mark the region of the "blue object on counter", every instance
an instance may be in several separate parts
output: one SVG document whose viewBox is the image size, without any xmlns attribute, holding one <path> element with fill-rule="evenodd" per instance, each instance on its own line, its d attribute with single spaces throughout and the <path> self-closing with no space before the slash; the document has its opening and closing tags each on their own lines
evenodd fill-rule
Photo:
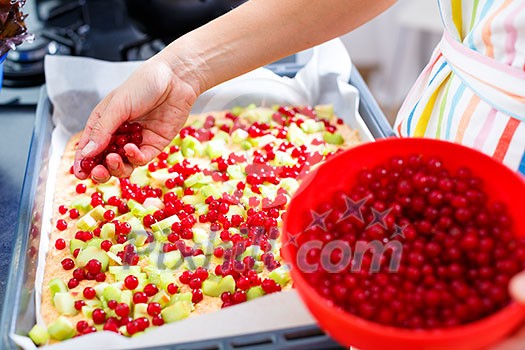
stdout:
<svg viewBox="0 0 525 350">
<path fill-rule="evenodd" d="M 0 56 L 0 91 L 1 91 L 3 80 L 3 62 L 4 62 L 6 58 L 8 53 L 3 54 L 5 55 Z"/>
</svg>

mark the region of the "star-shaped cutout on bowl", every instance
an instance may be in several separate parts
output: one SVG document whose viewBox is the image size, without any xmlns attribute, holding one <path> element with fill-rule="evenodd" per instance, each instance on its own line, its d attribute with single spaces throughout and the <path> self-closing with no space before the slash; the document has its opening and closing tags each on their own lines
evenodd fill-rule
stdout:
<svg viewBox="0 0 525 350">
<path fill-rule="evenodd" d="M 318 227 L 325 231 L 327 230 L 325 220 L 332 210 L 331 209 L 322 214 L 319 214 L 313 210 L 310 210 L 311 215 L 312 219 L 312 222 L 308 225 L 307 230 L 313 228 L 317 226 Z"/>
<path fill-rule="evenodd" d="M 403 232 L 407 225 L 402 226 L 402 227 L 396 224 L 395 223 L 394 233 L 390 236 L 390 240 L 391 239 L 398 237 L 398 236 L 404 239 L 405 239 L 404 233 Z"/>
<path fill-rule="evenodd" d="M 292 246 L 298 247 L 298 243 L 297 241 L 299 237 L 301 234 L 301 232 L 294 234 L 289 233 L 288 235 L 288 239 L 283 245 L 283 247 L 285 247 L 289 245 L 294 245 Z"/>
<path fill-rule="evenodd" d="M 373 217 L 373 218 L 367 227 L 368 228 L 369 228 L 377 224 L 384 228 L 386 231 L 387 227 L 387 226 L 385 222 L 385 217 L 390 213 L 392 209 L 391 208 L 381 212 L 372 207 L 371 210 Z"/>
<path fill-rule="evenodd" d="M 364 220 L 362 212 L 362 208 L 368 199 L 366 197 L 358 201 L 354 201 L 348 196 L 344 196 L 345 203 L 346 205 L 346 209 L 338 221 L 339 222 L 343 221 L 353 216 L 362 222 L 364 221 Z"/>
</svg>

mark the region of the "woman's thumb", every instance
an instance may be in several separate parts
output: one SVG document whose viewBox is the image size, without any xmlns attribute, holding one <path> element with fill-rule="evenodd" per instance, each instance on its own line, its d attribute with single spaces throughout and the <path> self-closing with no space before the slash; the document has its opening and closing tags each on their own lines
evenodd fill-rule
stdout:
<svg viewBox="0 0 525 350">
<path fill-rule="evenodd" d="M 128 119 L 128 114 L 126 110 L 126 103 L 115 94 L 110 96 L 107 100 L 101 102 L 93 111 L 86 125 L 85 133 L 87 137 L 82 140 L 79 144 L 80 152 L 82 157 L 92 157 L 101 153 L 107 146 L 110 142 L 112 136 L 124 120 Z"/>
<path fill-rule="evenodd" d="M 514 300 L 525 304 L 525 271 L 523 271 L 512 278 L 509 285 L 509 289 L 510 293 Z"/>
</svg>

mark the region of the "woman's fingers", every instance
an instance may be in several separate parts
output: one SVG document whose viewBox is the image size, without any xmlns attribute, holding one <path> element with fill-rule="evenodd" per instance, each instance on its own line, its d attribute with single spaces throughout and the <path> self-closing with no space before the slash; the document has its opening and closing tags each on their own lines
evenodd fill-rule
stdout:
<svg viewBox="0 0 525 350">
<path fill-rule="evenodd" d="M 122 158 L 117 153 L 111 153 L 106 156 L 106 163 L 110 174 L 119 178 L 126 177 L 130 176 L 133 170 L 133 166 L 129 164 L 123 162 Z"/>
<path fill-rule="evenodd" d="M 91 177 L 95 182 L 99 183 L 103 183 L 108 181 L 111 177 L 111 176 L 108 170 L 102 165 L 97 165 L 92 169 L 91 173 Z"/>
<path fill-rule="evenodd" d="M 135 166 L 141 166 L 146 164 L 152 160 L 160 153 L 159 149 L 149 145 L 142 145 L 139 147 L 133 144 L 128 144 L 123 147 L 130 163 Z"/>
</svg>

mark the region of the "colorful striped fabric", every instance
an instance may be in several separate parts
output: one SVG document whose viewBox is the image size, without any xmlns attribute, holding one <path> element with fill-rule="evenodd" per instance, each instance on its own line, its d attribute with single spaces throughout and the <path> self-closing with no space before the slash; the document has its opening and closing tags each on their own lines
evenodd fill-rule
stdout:
<svg viewBox="0 0 525 350">
<path fill-rule="evenodd" d="M 490 155 L 513 169 L 525 174 L 525 0 L 438 0 L 445 29 L 443 39 L 436 49 L 428 65 L 416 82 L 400 110 L 395 125 L 396 132 L 401 136 L 426 137 L 445 139 L 472 147 Z"/>
</svg>

